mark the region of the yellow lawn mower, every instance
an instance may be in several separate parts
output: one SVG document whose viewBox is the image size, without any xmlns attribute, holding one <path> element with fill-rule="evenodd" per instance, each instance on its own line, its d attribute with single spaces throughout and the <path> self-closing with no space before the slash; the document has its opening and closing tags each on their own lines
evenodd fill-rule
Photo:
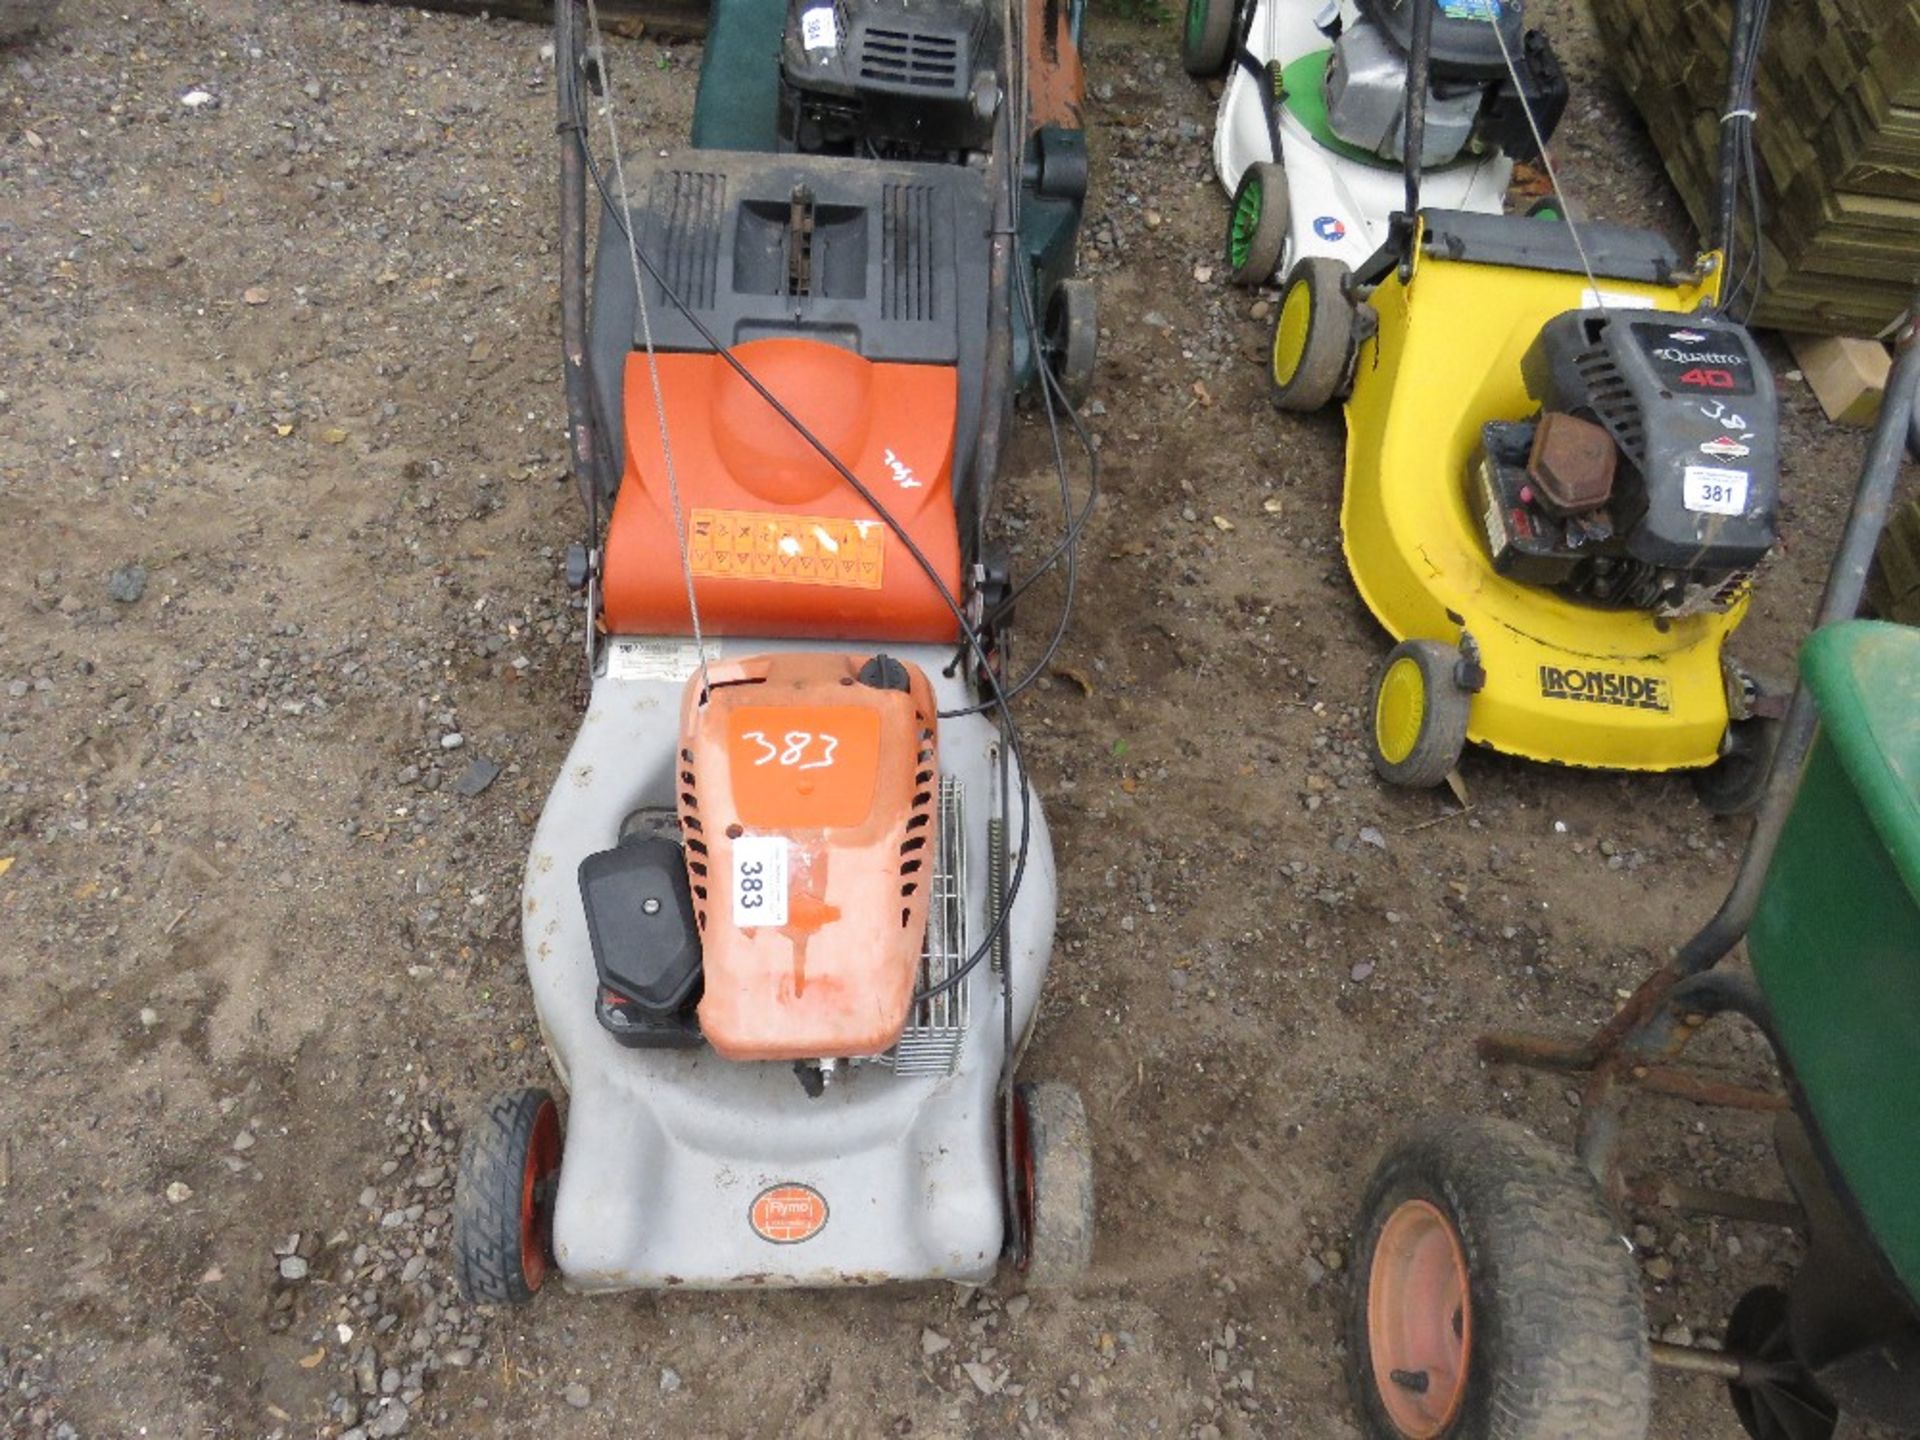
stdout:
<svg viewBox="0 0 1920 1440">
<path fill-rule="evenodd" d="M 1271 354 L 1275 404 L 1284 410 L 1312 411 L 1344 396 L 1349 435 L 1342 512 L 1343 549 L 1360 595 L 1397 643 L 1376 674 L 1367 738 L 1376 770 L 1391 783 L 1431 787 L 1448 778 L 1469 740 L 1500 752 L 1573 766 L 1652 771 L 1694 770 L 1703 802 L 1722 814 L 1751 808 L 1781 706 L 1723 652 L 1745 613 L 1752 572 L 1776 542 L 1779 424 L 1772 376 L 1750 335 L 1728 313 L 1750 290 L 1731 275 L 1734 205 L 1751 176 L 1751 61 L 1761 24 L 1743 0 L 1720 167 L 1719 227 L 1714 250 L 1688 264 L 1658 235 L 1574 220 L 1561 194 L 1551 214 L 1525 217 L 1420 208 L 1418 167 L 1406 166 L 1406 210 L 1394 217 L 1386 244 L 1358 270 L 1314 256 L 1294 268 L 1282 293 Z M 1416 5 L 1403 153 L 1419 155 L 1434 6 Z"/>
</svg>

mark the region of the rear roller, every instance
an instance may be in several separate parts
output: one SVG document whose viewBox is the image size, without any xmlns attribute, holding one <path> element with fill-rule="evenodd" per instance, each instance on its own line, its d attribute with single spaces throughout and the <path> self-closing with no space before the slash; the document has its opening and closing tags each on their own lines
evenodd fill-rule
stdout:
<svg viewBox="0 0 1920 1440">
<path fill-rule="evenodd" d="M 1508 1123 L 1445 1118 L 1390 1152 L 1373 1175 L 1360 1217 L 1347 1327 L 1347 1375 L 1366 1434 L 1374 1440 L 1645 1440 L 1651 1397 L 1650 1360 L 1637 1269 L 1594 1184 L 1574 1159 Z"/>
</svg>

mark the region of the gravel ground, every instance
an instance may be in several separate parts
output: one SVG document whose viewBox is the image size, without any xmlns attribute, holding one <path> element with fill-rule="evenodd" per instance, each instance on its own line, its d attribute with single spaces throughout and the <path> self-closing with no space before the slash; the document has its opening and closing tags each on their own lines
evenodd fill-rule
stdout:
<svg viewBox="0 0 1920 1440">
<path fill-rule="evenodd" d="M 1508 1115 L 1564 1140 L 1574 1120 L 1565 1081 L 1479 1067 L 1472 1035 L 1515 1022 L 1567 1033 L 1603 1018 L 1632 979 L 1714 906 L 1741 832 L 1703 814 L 1682 781 L 1567 774 L 1469 756 L 1470 809 L 1377 786 L 1363 756 L 1360 707 L 1381 640 L 1352 591 L 1336 546 L 1339 421 L 1273 417 L 1258 364 L 1270 301 L 1224 289 L 1215 253 L 1223 206 L 1207 162 L 1212 100 L 1180 72 L 1169 29 L 1097 17 L 1088 51 L 1095 175 L 1086 258 L 1107 329 L 1094 417 L 1108 488 L 1086 555 L 1088 605 L 1024 721 L 1063 867 L 1060 947 L 1030 1068 L 1082 1087 L 1104 1177 L 1095 1269 L 1074 1295 L 926 1286 L 847 1295 L 543 1297 L 520 1314 L 471 1312 L 451 1285 L 447 1217 L 461 1121 L 496 1087 L 549 1081 L 520 961 L 514 902 L 530 829 L 577 720 L 578 629 L 558 561 L 579 527 L 561 442 L 549 67 L 537 29 L 322 1 L 190 0 L 128 12 L 96 0 L 66 0 L 57 28 L 0 58 L 0 525 L 19 544 L 0 586 L 0 1431 L 27 1436 L 1009 1435 L 1351 1436 L 1337 1344 L 1352 1207 L 1385 1138 L 1441 1106 Z M 1787 378 L 1787 528 L 1738 649 L 1778 675 L 1811 614 L 1859 449 Z M 1583 9 L 1547 7 L 1580 88 L 1560 148 L 1574 193 L 1598 213 L 1673 228 L 1680 213 L 1606 72 Z M 1654 1329 L 1711 1338 L 1741 1290 L 1785 1273 L 1795 1242 L 1758 1227 L 1636 1216 Z M 1631 1140 L 1649 1166 L 1778 1193 L 1764 1125 L 1648 1103 Z M 619 43 L 614 71 L 649 147 L 685 134 L 699 48 Z M 1017 444 L 1003 527 L 1031 554 L 1050 536 L 1044 445 L 1029 424 Z M 1662 1382 L 1657 1436 L 1724 1440 L 1740 1433 L 1712 1384 Z M 1701 1049 L 1736 1072 L 1758 1073 L 1759 1047 L 1731 1030 Z"/>
</svg>

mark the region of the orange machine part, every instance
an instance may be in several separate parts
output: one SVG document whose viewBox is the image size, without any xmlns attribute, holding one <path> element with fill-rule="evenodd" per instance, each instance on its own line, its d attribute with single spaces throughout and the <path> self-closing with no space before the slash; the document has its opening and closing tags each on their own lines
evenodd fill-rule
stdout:
<svg viewBox="0 0 1920 1440">
<path fill-rule="evenodd" d="M 957 636 L 955 616 L 899 538 L 823 457 L 717 354 L 658 354 L 658 377 L 702 625 L 711 634 L 943 642 Z M 771 337 L 734 346 L 733 355 L 857 476 L 913 538 L 954 596 L 961 592 L 959 541 L 951 491 L 958 381 L 953 367 L 872 362 L 849 350 L 817 340 Z M 603 580 L 604 622 L 611 633 L 690 634 L 687 592 L 647 356 L 630 354 L 625 379 L 626 469 L 608 530 Z"/>
<path fill-rule="evenodd" d="M 1051 125 L 1073 130 L 1085 129 L 1082 114 L 1084 79 L 1082 60 L 1073 39 L 1066 0 L 1027 0 L 1028 31 L 1027 70 L 1028 119 L 1033 129 Z"/>
<path fill-rule="evenodd" d="M 835 1058 L 881 1054 L 896 1043 L 906 1023 L 919 970 L 934 863 L 934 812 L 937 790 L 937 711 L 925 672 L 907 664 L 908 690 L 875 689 L 856 678 L 869 654 L 766 654 L 713 664 L 704 702 L 698 675 L 689 682 L 683 702 L 679 808 L 703 952 L 704 993 L 697 1012 L 704 1038 L 725 1059 L 743 1061 Z"/>
</svg>

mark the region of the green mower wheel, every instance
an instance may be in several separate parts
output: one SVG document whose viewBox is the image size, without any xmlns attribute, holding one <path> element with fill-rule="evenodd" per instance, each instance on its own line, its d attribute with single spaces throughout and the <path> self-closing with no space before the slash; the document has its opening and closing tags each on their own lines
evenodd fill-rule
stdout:
<svg viewBox="0 0 1920 1440">
<path fill-rule="evenodd" d="M 460 1154 L 453 1208 L 454 1269 L 461 1294 L 472 1304 L 517 1305 L 530 1302 L 551 1268 L 550 1252 L 553 1198 L 559 1171 L 562 1143 L 557 1105 L 546 1089 L 526 1088 L 500 1093 L 467 1131 Z"/>
<path fill-rule="evenodd" d="M 1355 1231 L 1345 1362 L 1352 1395 L 1368 1440 L 1645 1440 L 1651 1401 L 1650 1356 L 1638 1269 L 1593 1180 L 1573 1157 L 1507 1122 L 1441 1117 L 1405 1139 L 1380 1162 L 1369 1185 Z"/>
<path fill-rule="evenodd" d="M 1874 615 L 1884 620 L 1911 626 L 1920 626 L 1920 499 L 1914 499 L 1895 511 L 1883 531 L 1868 578 L 1866 596 L 1868 606 Z"/>
<path fill-rule="evenodd" d="M 1199 78 L 1211 78 L 1219 75 L 1226 65 L 1236 37 L 1236 0 L 1188 0 L 1182 34 L 1181 50 L 1183 67 L 1189 75 Z"/>
<path fill-rule="evenodd" d="M 1356 325 L 1355 306 L 1344 290 L 1348 267 L 1336 260 L 1315 256 L 1300 261 L 1290 270 L 1280 299 L 1272 352 L 1273 403 L 1283 411 L 1306 412 L 1322 409 L 1343 390 L 1352 363 Z"/>
<path fill-rule="evenodd" d="M 1233 284 L 1246 288 L 1256 288 L 1272 278 L 1280 266 L 1288 234 L 1290 212 L 1289 189 L 1283 166 L 1270 162 L 1258 162 L 1247 166 L 1235 191 L 1230 209 L 1225 258 Z"/>
<path fill-rule="evenodd" d="M 1411 788 L 1428 788 L 1441 784 L 1458 763 L 1465 746 L 1472 695 L 1459 684 L 1460 651 L 1441 642 L 1417 639 L 1400 642 L 1386 657 L 1374 679 L 1367 736 L 1369 753 L 1376 771 L 1387 782 Z"/>
</svg>

